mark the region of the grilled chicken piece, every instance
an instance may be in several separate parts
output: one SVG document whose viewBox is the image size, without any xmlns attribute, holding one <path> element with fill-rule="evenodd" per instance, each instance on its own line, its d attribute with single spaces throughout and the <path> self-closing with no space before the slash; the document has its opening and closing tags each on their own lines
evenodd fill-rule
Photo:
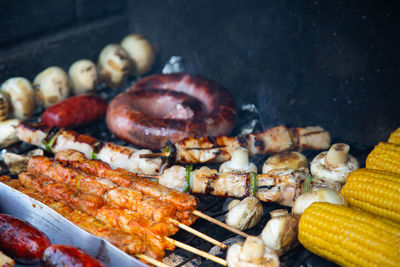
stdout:
<svg viewBox="0 0 400 267">
<path fill-rule="evenodd" d="M 163 202 L 157 199 L 147 197 L 137 190 L 130 188 L 118 188 L 115 184 L 108 180 L 103 178 L 99 178 L 73 169 L 58 162 L 45 157 L 32 157 L 28 163 L 28 170 L 32 173 L 34 173 L 39 176 L 47 176 L 60 183 L 65 183 L 83 193 L 92 194 L 101 199 L 104 199 L 111 204 L 117 205 L 123 208 L 128 208 L 136 211 L 143 215 L 153 219 L 159 222 L 164 221 L 168 218 L 176 218 L 176 207 L 171 204 Z M 68 198 L 65 196 L 60 196 L 60 198 Z M 93 203 L 92 198 L 89 202 Z M 52 188 L 47 189 L 52 191 Z M 98 207 L 94 207 L 96 210 Z"/>
<path fill-rule="evenodd" d="M 187 188 L 193 193 L 229 197 L 244 198 L 251 195 L 252 188 L 251 173 L 235 173 L 231 172 L 223 173 L 218 173 L 216 169 L 211 169 L 203 167 L 190 173 L 190 183 L 187 187 L 187 180 L 185 168 L 180 166 L 174 166 L 169 169 L 166 169 L 160 178 L 159 183 L 167 187 L 178 185 L 178 190 L 184 190 Z M 280 170 L 274 170 L 267 174 L 257 174 L 255 196 L 262 201 L 269 202 L 276 202 L 282 205 L 288 206 L 292 206 L 294 201 L 301 194 L 301 187 L 304 181 L 309 175 L 307 170 L 278 169 Z"/>
<path fill-rule="evenodd" d="M 159 199 L 161 201 L 172 204 L 177 207 L 177 211 L 192 211 L 196 209 L 199 203 L 197 198 L 193 196 L 175 191 L 150 180 L 140 178 L 136 175 L 123 169 L 113 169 L 106 163 L 96 160 L 89 160 L 80 152 L 73 150 L 66 150 L 62 151 L 56 152 L 55 159 L 74 168 L 96 176 L 108 179 L 119 186 L 133 188 L 148 196 Z"/>
<path fill-rule="evenodd" d="M 218 137 L 187 138 L 174 144 L 171 150 L 174 162 L 186 164 L 201 163 L 217 163 L 224 162 L 230 159 L 234 150 L 241 147 L 249 150 L 249 155 L 261 154 L 270 154 L 295 149 L 312 149 L 319 150 L 329 148 L 331 140 L 329 132 L 318 126 L 290 129 L 282 125 L 273 128 L 267 129 L 262 132 L 235 137 L 220 136 Z"/>
<path fill-rule="evenodd" d="M 31 124 L 26 122 L 22 122 L 16 127 L 17 135 L 20 140 L 40 147 L 50 152 L 55 152 L 67 149 L 73 149 L 84 153 L 87 158 L 95 158 L 108 163 L 113 168 L 122 168 L 132 172 L 151 174 L 155 174 L 159 172 L 163 161 L 159 158 L 148 159 L 140 158 L 139 154 L 147 154 L 152 152 L 146 149 L 140 150 L 128 147 L 120 146 L 111 143 L 101 142 L 90 136 L 78 134 L 77 132 L 68 130 L 51 128 L 38 124 Z"/>
<path fill-rule="evenodd" d="M 84 230 L 94 235 L 105 239 L 125 252 L 130 254 L 145 253 L 152 257 L 159 258 L 163 255 L 155 255 L 155 253 L 148 250 L 148 244 L 139 237 L 139 236 L 126 233 L 122 231 L 114 229 L 112 226 L 104 224 L 99 221 L 92 216 L 86 214 L 78 210 L 74 210 L 63 204 L 54 200 L 45 194 L 38 191 L 30 187 L 24 187 L 19 180 L 11 179 L 9 177 L 3 176 L 0 181 L 21 192 L 43 203 L 57 212 L 64 217 Z M 20 176 L 25 176 L 25 180 L 26 182 L 31 174 L 25 173 Z"/>
<path fill-rule="evenodd" d="M 39 191 L 68 206 L 73 209 L 79 210 L 89 215 L 93 216 L 98 220 L 107 225 L 110 225 L 130 234 L 138 235 L 149 243 L 151 250 L 160 253 L 166 249 L 174 249 L 173 245 L 163 238 L 165 237 L 174 234 L 180 229 L 171 223 L 161 222 L 156 222 L 134 211 L 116 207 L 105 204 L 103 200 L 98 196 L 87 194 L 81 194 L 67 185 L 62 183 L 52 181 L 51 179 L 41 176 L 37 178 L 33 175 L 28 173 L 23 173 L 19 175 L 20 182 L 26 186 L 32 186 Z"/>
</svg>

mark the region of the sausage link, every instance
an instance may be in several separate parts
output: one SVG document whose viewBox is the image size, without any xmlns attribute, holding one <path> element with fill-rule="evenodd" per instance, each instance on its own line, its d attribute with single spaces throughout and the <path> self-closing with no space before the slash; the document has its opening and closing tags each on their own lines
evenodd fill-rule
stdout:
<svg viewBox="0 0 400 267">
<path fill-rule="evenodd" d="M 82 249 L 71 246 L 63 245 L 50 245 L 44 252 L 41 259 L 41 266 L 47 267 L 60 266 L 68 267 L 72 266 L 77 267 L 77 266 L 82 267 L 105 267 L 100 261 L 85 253 Z"/>
<path fill-rule="evenodd" d="M 49 127 L 53 127 L 55 126 L 61 128 L 63 127 L 68 128 L 72 128 L 90 123 L 100 118 L 105 115 L 107 108 L 107 102 L 100 97 L 95 95 L 78 95 L 80 96 L 75 96 L 68 99 L 50 107 L 43 113 L 41 119 L 42 123 Z"/>
<path fill-rule="evenodd" d="M 8 255 L 17 261 L 26 264 L 30 264 L 39 262 L 43 252 L 51 243 L 47 236 L 29 223 L 16 218 L 10 215 L 0 214 L 0 249 L 4 251 Z"/>
</svg>

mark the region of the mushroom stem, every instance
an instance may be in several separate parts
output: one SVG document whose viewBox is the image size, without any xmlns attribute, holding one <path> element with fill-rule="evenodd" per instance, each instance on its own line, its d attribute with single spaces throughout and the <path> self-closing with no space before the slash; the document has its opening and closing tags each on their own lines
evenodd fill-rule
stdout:
<svg viewBox="0 0 400 267">
<path fill-rule="evenodd" d="M 249 163 L 248 150 L 244 148 L 236 148 L 232 154 L 231 161 L 233 165 L 240 167 L 245 167 L 249 165 Z"/>
<path fill-rule="evenodd" d="M 333 144 L 329 150 L 326 157 L 326 162 L 328 165 L 337 166 L 341 165 L 348 161 L 348 157 L 349 149 L 350 149 L 349 145 L 342 143 L 336 143 L 338 144 Z"/>
</svg>

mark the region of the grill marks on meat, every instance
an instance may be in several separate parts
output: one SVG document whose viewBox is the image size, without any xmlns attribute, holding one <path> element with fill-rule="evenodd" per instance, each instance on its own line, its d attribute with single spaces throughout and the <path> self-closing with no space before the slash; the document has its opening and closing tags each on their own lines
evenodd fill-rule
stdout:
<svg viewBox="0 0 400 267">
<path fill-rule="evenodd" d="M 113 169 L 106 163 L 96 160 L 89 160 L 85 158 L 83 154 L 72 150 L 65 150 L 56 153 L 56 159 L 61 162 L 84 172 L 100 177 L 108 179 L 119 186 L 134 188 L 144 194 L 176 206 L 178 211 L 184 212 L 185 211 L 192 211 L 197 209 L 199 203 L 196 197 L 169 189 L 155 182 L 137 177 L 136 175 L 123 169 Z"/>
<path fill-rule="evenodd" d="M 86 157 L 90 159 L 94 156 L 98 159 L 108 163 L 113 168 L 122 168 L 132 172 L 151 174 L 158 173 L 161 167 L 162 162 L 160 158 L 148 159 L 140 158 L 139 154 L 147 154 L 152 152 L 149 150 L 139 150 L 128 147 L 120 146 L 106 142 L 103 143 L 90 136 L 78 134 L 77 132 L 61 129 L 49 128 L 39 124 L 31 124 L 26 122 L 22 122 L 16 128 L 18 138 L 23 141 L 37 146 L 47 150 L 46 144 L 52 136 L 56 135 L 55 138 L 54 143 L 51 148 L 52 152 L 55 152 L 67 149 L 73 149 L 84 153 Z"/>
<path fill-rule="evenodd" d="M 125 252 L 130 254 L 145 253 L 154 257 L 161 257 L 154 254 L 154 252 L 148 251 L 148 245 L 139 236 L 126 233 L 122 231 L 114 229 L 112 226 L 104 224 L 93 217 L 78 210 L 71 209 L 70 207 L 59 202 L 50 197 L 43 191 L 42 187 L 31 187 L 33 183 L 28 183 L 28 180 L 33 180 L 37 179 L 31 174 L 27 173 L 22 173 L 19 180 L 11 179 L 9 177 L 3 176 L 0 178 L 0 182 L 4 183 L 17 190 L 39 201 L 48 206 L 73 223 L 84 230 L 94 235 L 105 239 Z M 21 179 L 25 181 L 29 187 L 24 187 L 20 180 Z"/>
<path fill-rule="evenodd" d="M 295 149 L 315 149 L 317 150 L 330 148 L 330 134 L 319 126 L 315 126 L 303 128 L 298 128 L 290 129 L 282 125 L 276 127 L 264 130 L 262 132 L 235 137 L 230 137 L 226 136 L 194 138 L 190 137 L 174 144 L 176 149 L 174 156 L 175 162 L 188 164 L 209 162 L 207 163 L 217 163 L 229 160 L 233 151 L 237 148 L 242 147 L 248 149 L 250 156 L 257 154 L 270 154 Z"/>
</svg>

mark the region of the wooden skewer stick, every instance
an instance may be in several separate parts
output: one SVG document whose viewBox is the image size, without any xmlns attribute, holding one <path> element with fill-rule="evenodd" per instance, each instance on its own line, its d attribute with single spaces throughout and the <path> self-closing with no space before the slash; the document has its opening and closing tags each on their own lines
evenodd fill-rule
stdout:
<svg viewBox="0 0 400 267">
<path fill-rule="evenodd" d="M 182 229 L 187 231 L 209 242 L 223 249 L 225 249 L 228 247 L 225 244 L 208 236 L 203 233 L 188 226 L 174 219 L 170 218 L 168 220 L 177 225 Z"/>
<path fill-rule="evenodd" d="M 164 157 L 168 157 L 170 154 L 170 152 L 161 152 L 159 153 L 140 154 L 139 157 L 141 158 L 151 158 Z"/>
<path fill-rule="evenodd" d="M 161 267 L 170 267 L 170 266 L 162 262 L 148 256 L 143 254 L 136 254 L 135 256 L 140 259 L 144 260 L 154 265 L 154 266 Z"/>
<path fill-rule="evenodd" d="M 137 176 L 141 178 L 150 179 L 160 179 L 160 175 L 150 174 L 148 174 L 136 173 Z"/>
<path fill-rule="evenodd" d="M 188 245 L 179 241 L 172 239 L 168 237 L 165 237 L 166 240 L 170 242 L 177 247 L 184 249 L 195 254 L 213 261 L 224 266 L 227 266 L 227 261 L 203 251 Z"/>
<path fill-rule="evenodd" d="M 226 229 L 241 236 L 246 238 L 251 236 L 241 231 L 226 224 L 207 215 L 197 210 L 194 210 L 192 213 L 197 216 L 208 221 L 218 225 L 221 227 Z"/>
</svg>

